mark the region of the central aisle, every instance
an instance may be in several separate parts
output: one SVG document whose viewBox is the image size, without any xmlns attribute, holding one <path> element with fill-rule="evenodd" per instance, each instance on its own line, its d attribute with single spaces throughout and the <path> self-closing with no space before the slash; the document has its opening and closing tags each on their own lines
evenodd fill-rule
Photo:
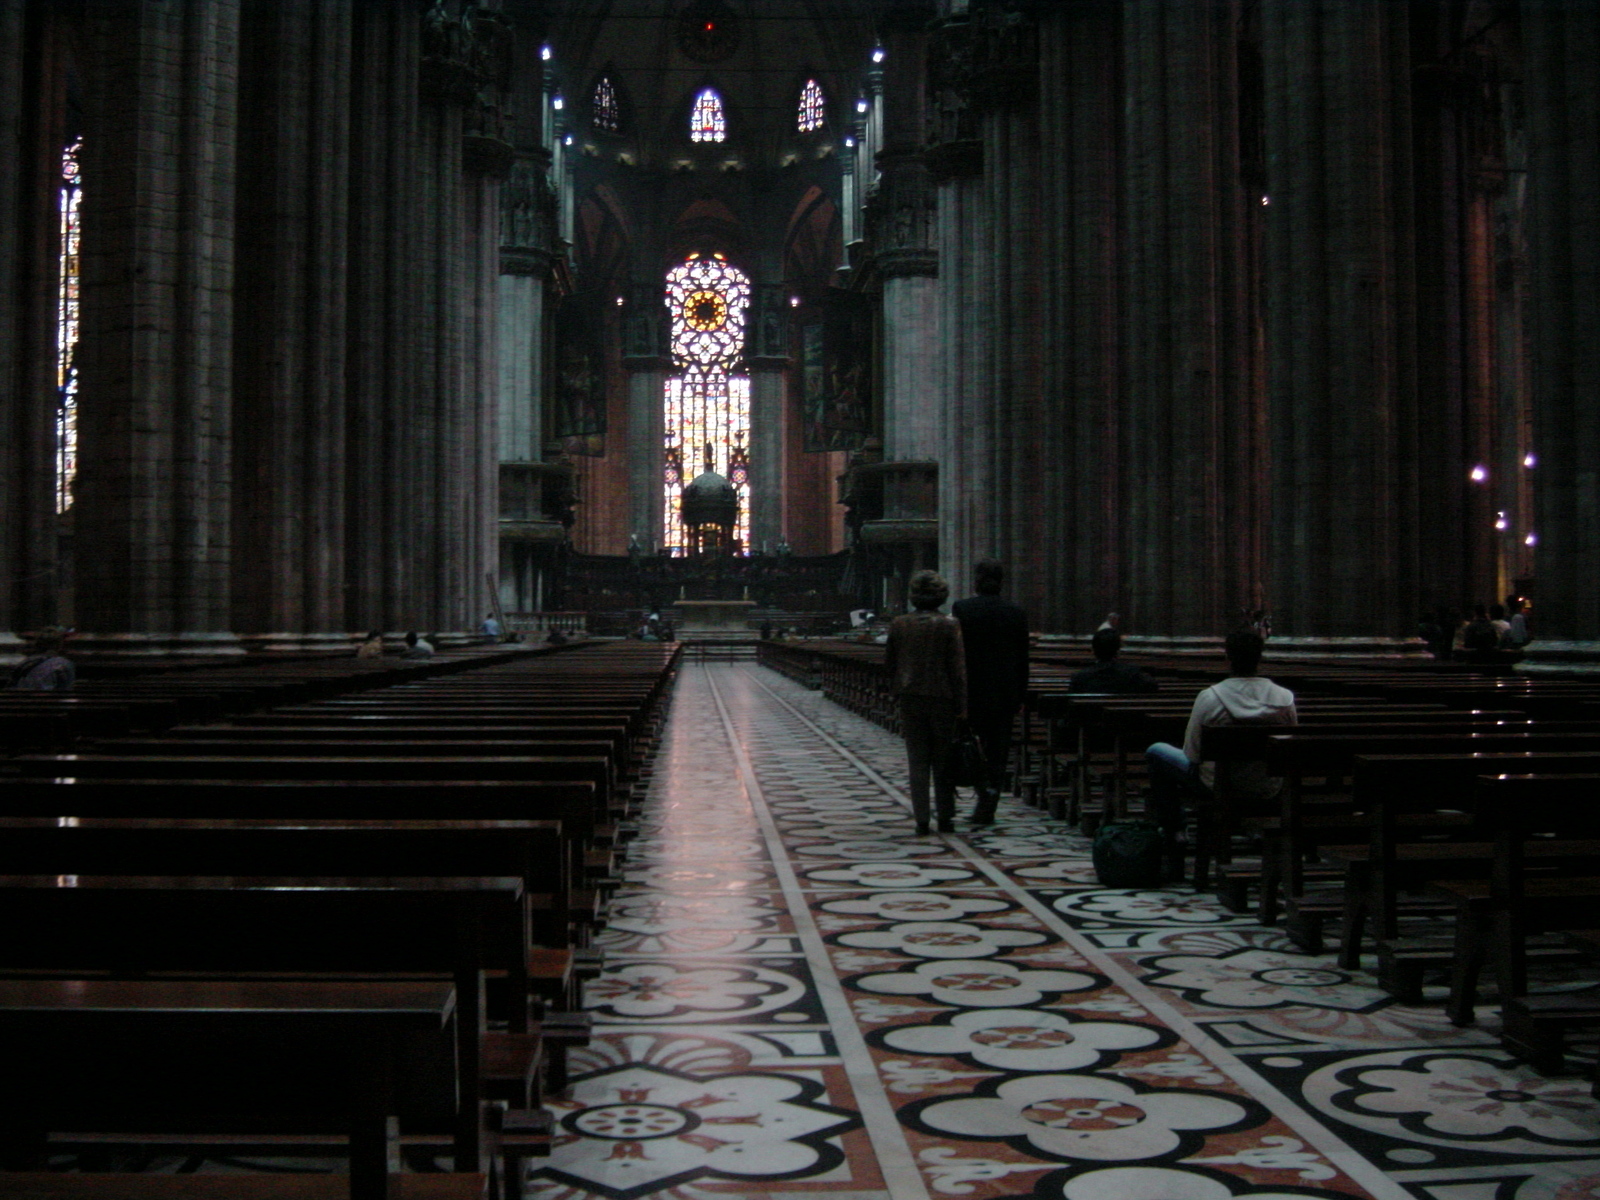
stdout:
<svg viewBox="0 0 1600 1200">
<path fill-rule="evenodd" d="M 559 1126 L 553 1157 L 534 1164 L 529 1194 L 542 1199 L 836 1195 L 841 1200 L 1036 1197 L 1058 1200 L 1216 1200 L 1355 1195 L 1436 1200 L 1581 1200 L 1600 1195 L 1600 1109 L 1580 1079 L 1545 1080 L 1510 1062 L 1486 1032 L 1452 1029 L 1437 1009 L 1398 1006 L 1371 984 L 1186 890 L 1130 892 L 1096 888 L 1084 840 L 1012 803 L 983 837 L 913 837 L 900 741 L 767 669 L 732 666 L 686 666 L 604 944 L 609 969 L 585 991 L 597 1023 L 593 1046 L 574 1056 L 571 1092 L 550 1102 Z"/>
</svg>

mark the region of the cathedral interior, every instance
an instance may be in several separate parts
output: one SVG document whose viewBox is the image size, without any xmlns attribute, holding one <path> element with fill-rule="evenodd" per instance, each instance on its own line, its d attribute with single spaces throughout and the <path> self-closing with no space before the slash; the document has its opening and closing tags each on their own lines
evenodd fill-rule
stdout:
<svg viewBox="0 0 1600 1200">
<path fill-rule="evenodd" d="M 164 1200 L 1353 1200 L 1600 1199 L 1600 791 L 1600 4 L 1595 0 L 0 0 L 0 671 L 0 1150 L 0 1196 Z M 927 762 L 941 785 L 957 727 L 918 764 L 879 617 L 910 622 L 917 573 L 937 570 L 958 600 L 993 561 L 1026 617 L 1018 689 L 972 815 L 927 830 Z M 1226 645 L 1250 624 L 1296 729 L 1199 729 Z M 1069 683 L 1110 631 L 1149 678 L 1141 697 L 1085 695 Z M 1155 823 L 1161 740 L 1198 779 L 1171 827 Z M 1113 838 L 1144 831 L 1178 863 L 1117 876 Z M 1463 615 L 1504 602 L 1514 618 L 1482 645 L 1450 646 Z M 1238 764 L 1273 769 L 1271 795 L 1245 795 Z"/>
</svg>

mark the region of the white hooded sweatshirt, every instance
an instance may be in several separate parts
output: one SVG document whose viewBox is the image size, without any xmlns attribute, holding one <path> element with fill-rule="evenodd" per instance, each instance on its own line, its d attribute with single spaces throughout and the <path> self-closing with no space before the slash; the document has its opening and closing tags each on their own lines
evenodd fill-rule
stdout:
<svg viewBox="0 0 1600 1200">
<path fill-rule="evenodd" d="M 1293 693 L 1263 676 L 1234 676 L 1202 690 L 1195 701 L 1187 727 L 1183 750 L 1192 763 L 1200 761 L 1201 730 L 1208 726 L 1243 724 L 1273 724 L 1291 726 L 1298 724 Z M 1231 774 L 1232 789 L 1244 798 L 1270 798 L 1281 788 L 1282 780 L 1267 775 L 1265 762 L 1238 763 Z M 1214 784 L 1214 766 L 1203 762 L 1200 771 L 1202 781 L 1209 787 Z"/>
</svg>

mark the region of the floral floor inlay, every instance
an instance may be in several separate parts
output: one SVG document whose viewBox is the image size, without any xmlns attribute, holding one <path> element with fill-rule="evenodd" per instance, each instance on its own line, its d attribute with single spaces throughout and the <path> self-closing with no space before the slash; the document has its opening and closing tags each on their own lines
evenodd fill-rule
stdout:
<svg viewBox="0 0 1600 1200">
<path fill-rule="evenodd" d="M 774 673 L 748 665 L 686 666 L 602 945 L 608 967 L 585 991 L 596 1022 L 593 1044 L 572 1054 L 572 1087 L 549 1102 L 557 1129 L 552 1157 L 531 1162 L 527 1193 L 542 1200 L 833 1196 L 841 1200 L 1279 1200 L 1373 1195 L 1389 1200 L 1600 1200 L 1600 1106 L 1580 1076 L 1543 1078 L 1503 1054 L 1490 1030 L 1453 1028 L 1437 1007 L 1399 1005 L 1366 972 L 1339 970 L 1331 955 L 1303 956 L 1283 936 L 1184 888 L 1121 892 L 1097 887 L 1084 838 L 1007 799 L 993 828 L 916 838 L 905 794 L 905 755 L 897 738 Z"/>
</svg>

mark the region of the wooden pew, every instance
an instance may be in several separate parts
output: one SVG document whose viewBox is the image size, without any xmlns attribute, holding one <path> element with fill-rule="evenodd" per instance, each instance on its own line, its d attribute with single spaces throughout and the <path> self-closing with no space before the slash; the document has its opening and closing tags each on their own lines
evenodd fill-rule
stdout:
<svg viewBox="0 0 1600 1200">
<path fill-rule="evenodd" d="M 349 1137 L 351 1200 L 388 1200 L 408 1194 L 403 1185 L 393 1187 L 397 1125 L 456 1119 L 456 1077 L 450 1032 L 455 998 L 448 982 L 292 981 L 0 980 L 0 1057 L 6 1062 L 7 1086 L 0 1096 L 7 1156 L 13 1163 L 42 1150 L 52 1129 L 166 1134 L 175 1130 L 238 1133 L 330 1132 Z M 184 1193 L 151 1189 L 144 1194 L 177 1197 Z"/>
</svg>

